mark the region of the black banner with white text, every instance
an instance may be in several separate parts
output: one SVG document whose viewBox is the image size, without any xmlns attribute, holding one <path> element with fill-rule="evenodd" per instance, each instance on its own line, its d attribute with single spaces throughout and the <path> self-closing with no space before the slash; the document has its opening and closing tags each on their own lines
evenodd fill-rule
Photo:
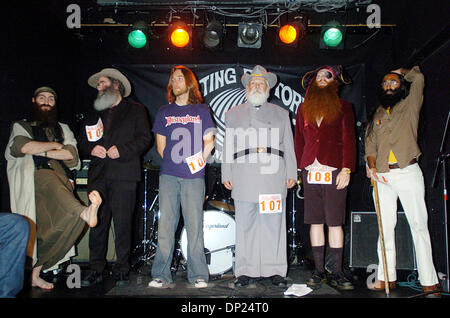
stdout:
<svg viewBox="0 0 450 318">
<path fill-rule="evenodd" d="M 197 77 L 205 103 L 211 108 L 217 129 L 214 157 L 215 162 L 220 162 L 225 127 L 224 122 L 226 111 L 246 101 L 244 88 L 241 82 L 241 78 L 244 72 L 250 73 L 254 65 L 226 64 L 210 64 L 190 65 L 184 65 L 191 69 Z M 153 121 L 157 112 L 161 106 L 167 104 L 166 95 L 170 72 L 174 64 L 140 65 L 133 64 L 129 65 L 124 64 L 115 66 L 124 73 L 132 83 L 134 97 L 148 109 L 150 120 Z M 295 124 L 295 118 L 298 106 L 302 103 L 305 93 L 301 86 L 301 80 L 304 74 L 318 67 L 316 66 L 281 66 L 263 65 L 267 70 L 276 74 L 278 78 L 277 84 L 271 91 L 269 101 L 290 111 L 293 126 Z M 344 69 L 351 78 L 353 83 L 342 87 L 340 96 L 353 104 L 356 125 L 355 129 L 360 129 L 366 118 L 364 64 L 345 66 Z M 151 161 L 155 165 L 159 165 L 160 159 L 153 147 L 145 157 L 145 161 Z"/>
</svg>

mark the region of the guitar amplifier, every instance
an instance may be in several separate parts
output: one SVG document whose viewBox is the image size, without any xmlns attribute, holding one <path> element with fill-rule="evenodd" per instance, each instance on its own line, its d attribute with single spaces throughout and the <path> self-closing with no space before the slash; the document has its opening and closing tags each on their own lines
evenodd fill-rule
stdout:
<svg viewBox="0 0 450 318">
<path fill-rule="evenodd" d="M 351 226 L 350 249 L 350 267 L 359 268 L 366 268 L 372 264 L 378 264 L 377 244 L 379 235 L 377 217 L 376 212 L 351 212 Z M 404 212 L 397 212 L 397 222 L 395 231 L 396 241 L 396 268 L 406 270 L 416 270 L 417 268 L 415 257 L 415 252 L 411 234 L 407 220 Z"/>
<path fill-rule="evenodd" d="M 88 182 L 88 172 L 90 161 L 91 160 L 82 160 L 81 167 L 81 169 L 75 172 L 75 183 L 80 186 L 87 186 Z"/>
</svg>

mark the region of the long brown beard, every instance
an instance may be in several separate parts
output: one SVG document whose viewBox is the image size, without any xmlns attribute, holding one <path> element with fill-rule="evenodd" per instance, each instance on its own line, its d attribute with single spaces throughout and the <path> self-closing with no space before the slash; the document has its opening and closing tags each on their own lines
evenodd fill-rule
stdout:
<svg viewBox="0 0 450 318">
<path fill-rule="evenodd" d="M 46 111 L 42 111 L 40 107 L 35 103 L 33 103 L 32 108 L 32 120 L 35 121 L 42 123 L 42 125 L 47 126 L 53 126 L 57 123 L 58 119 L 58 112 L 57 107 L 55 104 L 50 110 Z"/>
<path fill-rule="evenodd" d="M 323 117 L 323 122 L 330 123 L 336 120 L 340 115 L 342 106 L 338 94 L 338 83 L 334 81 L 322 88 L 318 86 L 315 80 L 311 85 L 306 96 L 301 110 L 303 116 L 308 123 L 314 124 Z"/>
</svg>

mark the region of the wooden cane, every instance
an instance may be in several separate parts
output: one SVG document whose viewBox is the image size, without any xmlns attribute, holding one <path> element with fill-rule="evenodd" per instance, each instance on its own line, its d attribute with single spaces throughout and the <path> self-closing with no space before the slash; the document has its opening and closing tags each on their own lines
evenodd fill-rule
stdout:
<svg viewBox="0 0 450 318">
<path fill-rule="evenodd" d="M 382 254 L 382 259 L 384 272 L 385 282 L 385 288 L 386 298 L 390 297 L 389 281 L 388 272 L 385 248 L 383 231 L 381 218 L 379 200 L 378 193 L 377 182 L 372 179 L 371 183 L 374 189 L 375 203 L 377 218 L 379 234 L 380 238 L 380 242 Z"/>
</svg>

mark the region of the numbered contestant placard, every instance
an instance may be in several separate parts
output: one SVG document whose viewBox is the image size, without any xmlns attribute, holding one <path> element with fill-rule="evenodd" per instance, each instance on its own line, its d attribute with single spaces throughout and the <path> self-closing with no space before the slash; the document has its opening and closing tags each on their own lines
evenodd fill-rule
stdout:
<svg viewBox="0 0 450 318">
<path fill-rule="evenodd" d="M 262 214 L 268 214 L 281 213 L 282 211 L 282 203 L 281 194 L 260 194 L 259 197 L 259 212 Z"/>
<path fill-rule="evenodd" d="M 201 151 L 194 155 L 186 158 L 186 163 L 187 163 L 190 170 L 191 174 L 194 174 L 201 170 L 205 168 L 206 163 L 203 157 L 203 155 Z"/>
<path fill-rule="evenodd" d="M 93 142 L 95 142 L 102 138 L 104 130 L 103 125 L 101 118 L 100 117 L 97 123 L 97 124 L 89 126 L 87 124 L 85 127 L 87 137 L 88 141 Z"/>
<path fill-rule="evenodd" d="M 332 184 L 332 172 L 330 171 L 309 171 L 307 177 L 307 182 L 310 184 Z"/>
</svg>

